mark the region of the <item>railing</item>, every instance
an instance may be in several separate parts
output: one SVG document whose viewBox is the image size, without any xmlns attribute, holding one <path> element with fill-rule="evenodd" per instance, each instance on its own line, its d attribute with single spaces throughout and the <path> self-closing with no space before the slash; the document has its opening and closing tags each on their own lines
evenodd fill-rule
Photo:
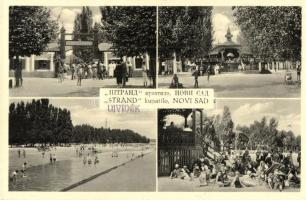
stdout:
<svg viewBox="0 0 306 200">
<path fill-rule="evenodd" d="M 165 146 L 169 145 L 174 146 L 194 146 L 195 144 L 195 137 L 194 133 L 190 132 L 183 131 L 179 132 L 168 132 L 166 131 L 159 135 L 158 140 L 159 146 Z"/>
</svg>

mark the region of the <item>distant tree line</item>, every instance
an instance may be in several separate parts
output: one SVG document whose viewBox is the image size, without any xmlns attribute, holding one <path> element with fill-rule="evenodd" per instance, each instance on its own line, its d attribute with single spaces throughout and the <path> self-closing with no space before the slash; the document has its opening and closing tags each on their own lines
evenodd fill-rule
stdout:
<svg viewBox="0 0 306 200">
<path fill-rule="evenodd" d="M 31 102 L 24 103 L 23 101 L 16 103 L 11 103 L 9 107 L 9 145 L 27 145 L 32 146 L 37 143 L 47 145 L 54 145 L 72 143 L 149 143 L 149 139 L 131 130 L 127 130 L 104 128 L 96 128 L 90 125 L 79 125 L 73 126 L 71 119 L 71 115 L 69 110 L 57 107 L 50 104 L 48 99 L 34 100 Z"/>
<path fill-rule="evenodd" d="M 301 149 L 301 135 L 296 135 L 290 130 L 286 131 L 284 130 L 280 130 L 278 126 L 278 121 L 274 118 L 270 118 L 269 120 L 265 117 L 258 121 L 256 120 L 251 124 L 247 126 L 238 125 L 234 129 L 235 125 L 232 119 L 230 110 L 228 106 L 225 106 L 222 114 L 212 115 L 214 116 L 208 116 L 204 114 L 203 119 L 203 133 L 202 137 L 198 137 L 204 141 L 202 143 L 206 145 L 208 144 L 213 147 L 217 150 L 236 149 L 252 149 L 263 148 L 269 150 L 273 150 L 282 149 L 286 151 L 295 151 Z M 189 127 L 192 127 L 192 121 L 190 120 L 188 121 Z M 197 122 L 198 125 L 201 122 Z"/>
<path fill-rule="evenodd" d="M 241 148 L 246 147 L 253 149 L 259 145 L 265 146 L 268 148 L 274 149 L 281 148 L 285 150 L 300 150 L 301 146 L 301 135 L 295 136 L 291 130 L 287 131 L 278 129 L 278 122 L 274 117 L 269 120 L 264 116 L 260 121 L 255 121 L 248 126 L 237 126 L 237 134 L 242 134 L 248 137 L 248 140 L 243 141 L 242 137 L 237 136 L 238 141 L 237 145 Z"/>
<path fill-rule="evenodd" d="M 230 149 L 228 148 L 245 149 L 255 149 L 261 146 L 271 150 L 275 150 L 279 148 L 286 150 L 297 150 L 301 148 L 301 135 L 296 136 L 292 131 L 279 130 L 278 122 L 274 117 L 269 120 L 264 116 L 260 121 L 255 121 L 248 126 L 237 125 L 234 131 L 234 123 L 231 117 L 230 110 L 227 106 L 225 106 L 222 115 L 217 115 L 210 118 L 203 118 L 207 121 L 211 122 L 213 126 L 209 130 L 208 135 L 213 135 L 215 139 L 219 137 L 219 141 L 223 144 L 223 148 Z"/>
</svg>

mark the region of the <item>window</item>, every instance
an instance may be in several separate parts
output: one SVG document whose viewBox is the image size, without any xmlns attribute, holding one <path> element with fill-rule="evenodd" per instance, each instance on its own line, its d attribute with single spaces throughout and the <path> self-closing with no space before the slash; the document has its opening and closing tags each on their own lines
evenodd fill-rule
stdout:
<svg viewBox="0 0 306 200">
<path fill-rule="evenodd" d="M 48 60 L 36 60 L 35 63 L 35 70 L 50 70 L 50 61 Z"/>
<path fill-rule="evenodd" d="M 135 69 L 142 69 L 142 58 L 135 58 Z"/>
</svg>

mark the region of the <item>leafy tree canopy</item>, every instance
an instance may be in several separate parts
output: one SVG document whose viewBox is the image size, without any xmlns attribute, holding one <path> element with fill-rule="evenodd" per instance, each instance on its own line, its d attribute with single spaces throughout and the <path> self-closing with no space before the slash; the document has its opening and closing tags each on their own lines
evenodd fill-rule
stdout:
<svg viewBox="0 0 306 200">
<path fill-rule="evenodd" d="M 58 26 L 57 21 L 53 20 L 50 15 L 50 11 L 48 8 L 39 6 L 11 6 L 9 9 L 9 57 L 11 58 L 21 56 L 30 56 L 31 54 L 40 55 L 46 48 L 48 43 L 58 35 Z"/>
<path fill-rule="evenodd" d="M 138 56 L 146 52 L 148 52 L 151 57 L 155 57 L 156 53 L 156 7 L 112 7 L 99 7 L 102 15 L 102 24 L 106 31 L 107 38 L 113 45 L 115 52 L 118 56 Z"/>
<path fill-rule="evenodd" d="M 233 7 L 235 22 L 240 28 L 243 35 L 250 46 L 252 53 L 257 57 L 266 59 L 279 59 L 300 60 L 301 56 L 301 7 L 292 7 L 288 6 L 284 7 L 277 7 L 267 6 L 263 7 L 257 6 L 255 7 L 251 6 L 249 7 Z"/>
</svg>

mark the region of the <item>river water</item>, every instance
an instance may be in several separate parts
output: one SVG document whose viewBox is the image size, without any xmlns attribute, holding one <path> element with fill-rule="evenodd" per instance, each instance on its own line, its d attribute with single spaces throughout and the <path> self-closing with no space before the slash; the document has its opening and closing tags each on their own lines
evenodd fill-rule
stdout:
<svg viewBox="0 0 306 200">
<path fill-rule="evenodd" d="M 48 153 L 43 160 L 35 163 L 37 164 L 26 169 L 26 177 L 22 177 L 21 173 L 19 173 L 16 182 L 9 180 L 9 191 L 58 191 L 82 180 L 106 170 L 131 160 L 132 155 L 133 153 L 135 157 L 141 154 L 141 151 L 137 151 L 132 151 L 120 152 L 118 157 L 112 157 L 110 152 L 106 152 L 101 154 L 97 154 L 99 158 L 99 163 L 95 165 L 83 164 L 83 158 L 81 157 L 73 156 L 68 153 L 68 158 L 62 159 L 52 164 L 48 162 Z M 20 164 L 24 159 L 20 158 L 16 158 L 16 154 L 14 151 L 14 155 L 10 155 L 10 172 L 14 169 L 20 169 Z M 27 156 L 27 160 L 31 160 L 29 153 Z M 19 162 L 14 162 L 11 160 L 16 160 Z M 59 151 L 58 153 L 59 157 L 60 157 Z"/>
</svg>

